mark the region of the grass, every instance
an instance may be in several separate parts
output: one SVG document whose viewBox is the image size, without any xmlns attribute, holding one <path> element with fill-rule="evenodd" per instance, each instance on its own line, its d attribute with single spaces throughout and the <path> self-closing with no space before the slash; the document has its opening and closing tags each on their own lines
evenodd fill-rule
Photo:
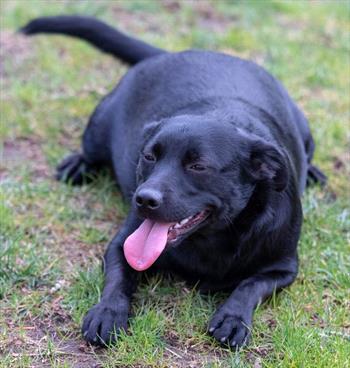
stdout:
<svg viewBox="0 0 350 368">
<path fill-rule="evenodd" d="M 344 1 L 203 1 L 197 2 L 113 1 L 67 1 L 2 0 L 1 5 L 1 141 L 2 165 L 0 169 L 1 200 L 0 205 L 0 367 L 210 367 L 346 367 L 350 365 L 350 256 L 349 181 L 350 42 L 348 37 L 350 26 L 350 6 Z M 92 185 L 75 188 L 57 183 L 52 178 L 55 166 L 63 156 L 79 147 L 80 138 L 89 115 L 105 93 L 110 90 L 126 71 L 126 66 L 78 41 L 56 36 L 27 39 L 13 32 L 32 17 L 59 13 L 78 13 L 97 16 L 140 38 L 170 50 L 179 50 L 192 47 L 214 49 L 254 60 L 280 78 L 308 116 L 317 146 L 315 161 L 329 176 L 329 184 L 326 189 L 314 188 L 308 190 L 303 199 L 305 221 L 300 246 L 300 274 L 293 285 L 258 308 L 255 317 L 252 345 L 237 353 L 220 348 L 205 332 L 206 324 L 224 295 L 202 296 L 194 290 L 189 290 L 181 280 L 173 281 L 159 277 L 151 278 L 139 288 L 135 300 L 129 333 L 122 336 L 115 347 L 102 350 L 85 345 L 80 336 L 81 317 L 98 300 L 102 285 L 100 261 L 105 245 L 117 230 L 128 209 L 108 174 L 102 174 Z"/>
</svg>

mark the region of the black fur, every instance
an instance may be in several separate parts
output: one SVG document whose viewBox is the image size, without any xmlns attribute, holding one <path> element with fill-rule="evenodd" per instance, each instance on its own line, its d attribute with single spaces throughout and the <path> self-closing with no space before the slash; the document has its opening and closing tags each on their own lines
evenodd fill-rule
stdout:
<svg viewBox="0 0 350 368">
<path fill-rule="evenodd" d="M 75 154 L 58 167 L 58 178 L 78 184 L 82 182 L 86 173 L 94 172 L 104 165 L 112 167 L 124 197 L 133 203 L 124 225 L 109 245 L 105 257 L 105 285 L 100 302 L 90 310 L 84 320 L 82 331 L 86 340 L 97 344 L 114 340 L 119 329 L 126 329 L 131 297 L 137 286 L 138 272 L 132 269 L 125 260 L 123 249 L 124 240 L 140 225 L 142 217 L 164 222 L 178 221 L 207 208 L 211 215 L 196 230 L 181 237 L 165 251 L 151 268 L 180 275 L 204 291 L 225 290 L 231 292 L 230 298 L 216 311 L 210 322 L 208 330 L 219 342 L 239 347 L 248 341 L 254 308 L 274 292 L 292 283 L 298 271 L 297 248 L 302 222 L 302 211 L 300 199 L 306 185 L 308 172 L 312 181 L 325 182 L 325 176 L 311 164 L 314 146 L 307 120 L 280 83 L 262 68 L 252 62 L 219 53 L 195 50 L 176 53 L 168 53 L 126 36 L 95 19 L 80 17 L 37 18 L 21 30 L 27 34 L 46 32 L 67 34 L 85 39 L 97 47 L 135 65 L 128 72 L 114 90 L 103 99 L 92 116 L 83 137 L 83 149 L 81 154 Z"/>
<path fill-rule="evenodd" d="M 165 51 L 149 45 L 139 40 L 130 37 L 124 34 L 104 23 L 92 17 L 74 16 L 58 16 L 56 17 L 44 17 L 35 19 L 19 30 L 26 35 L 33 35 L 39 33 L 63 34 L 83 39 L 89 42 L 105 52 L 117 56 L 124 61 L 132 65 L 148 57 L 152 57 Z"/>
</svg>

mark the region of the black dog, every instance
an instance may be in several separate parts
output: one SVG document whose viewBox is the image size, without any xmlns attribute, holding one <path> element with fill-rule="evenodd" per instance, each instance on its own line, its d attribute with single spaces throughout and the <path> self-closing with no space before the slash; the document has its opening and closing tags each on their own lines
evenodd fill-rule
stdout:
<svg viewBox="0 0 350 368">
<path fill-rule="evenodd" d="M 205 51 L 166 52 L 129 37 L 95 19 L 76 16 L 60 16 L 33 20 L 20 31 L 28 35 L 42 32 L 65 34 L 81 38 L 133 65 L 115 89 L 103 99 L 95 111 L 84 134 L 82 153 L 72 155 L 62 162 L 57 171 L 58 179 L 81 185 L 87 175 L 106 165 L 112 167 L 124 197 L 133 203 L 124 225 L 109 245 L 105 257 L 105 285 L 100 302 L 90 310 L 84 320 L 82 330 L 86 340 L 96 344 L 112 341 L 121 327 L 126 330 L 131 298 L 137 285 L 138 271 L 159 270 L 178 274 L 191 282 L 198 282 L 199 288 L 206 291 L 227 290 L 232 294 L 211 318 L 208 330 L 219 342 L 239 347 L 249 338 L 254 308 L 274 292 L 292 283 L 298 271 L 297 248 L 302 222 L 302 211 L 300 199 L 308 179 L 324 183 L 327 178 L 311 164 L 314 145 L 307 121 L 281 84 L 262 68 L 251 62 L 223 54 Z"/>
</svg>

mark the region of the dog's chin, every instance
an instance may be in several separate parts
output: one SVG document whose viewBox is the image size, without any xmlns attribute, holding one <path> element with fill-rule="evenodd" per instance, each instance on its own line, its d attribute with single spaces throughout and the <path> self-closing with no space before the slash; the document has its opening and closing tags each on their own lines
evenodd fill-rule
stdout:
<svg viewBox="0 0 350 368">
<path fill-rule="evenodd" d="M 210 218 L 212 214 L 212 210 L 208 208 L 205 209 L 178 222 L 171 225 L 168 231 L 167 246 L 175 246 L 182 242 L 186 238 L 200 229 L 210 222 Z"/>
</svg>

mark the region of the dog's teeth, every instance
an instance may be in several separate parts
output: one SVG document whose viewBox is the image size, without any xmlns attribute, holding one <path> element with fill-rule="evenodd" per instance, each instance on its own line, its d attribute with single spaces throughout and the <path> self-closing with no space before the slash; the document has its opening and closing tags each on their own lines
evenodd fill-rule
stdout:
<svg viewBox="0 0 350 368">
<path fill-rule="evenodd" d="M 180 225 L 182 225 L 186 224 L 189 220 L 190 219 L 186 218 L 179 222 Z"/>
<path fill-rule="evenodd" d="M 178 223 L 174 225 L 175 230 L 176 229 L 181 227 L 181 225 L 182 224 Z"/>
</svg>

